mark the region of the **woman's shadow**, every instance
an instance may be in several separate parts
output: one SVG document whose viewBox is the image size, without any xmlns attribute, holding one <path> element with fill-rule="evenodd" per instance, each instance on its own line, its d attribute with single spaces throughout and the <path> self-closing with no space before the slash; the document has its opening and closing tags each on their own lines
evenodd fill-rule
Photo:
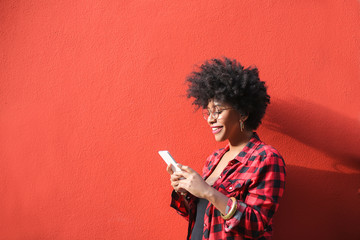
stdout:
<svg viewBox="0 0 360 240">
<path fill-rule="evenodd" d="M 301 99 L 296 98 L 291 102 L 275 99 L 270 105 L 264 122 L 264 126 L 269 129 L 285 134 L 299 141 L 320 151 L 336 160 L 338 164 L 344 165 L 360 173 L 360 116 L 356 119 L 352 119 L 339 113 L 314 103 L 311 103 Z M 333 168 L 337 169 L 336 164 Z"/>
<path fill-rule="evenodd" d="M 274 221 L 274 239 L 280 240 L 291 239 L 297 240 L 310 239 L 360 239 L 360 233 L 355 227 L 359 225 L 360 207 L 360 196 L 359 192 L 360 182 L 360 153 L 358 149 L 360 145 L 360 120 L 352 119 L 316 104 L 298 99 L 291 102 L 276 100 L 271 104 L 264 123 L 264 127 L 287 135 L 330 156 L 334 161 L 334 171 L 325 171 L 289 165 L 287 167 L 287 179 L 285 193 Z M 351 170 L 349 174 L 336 170 L 342 165 Z M 307 161 L 302 158 L 298 161 Z"/>
</svg>

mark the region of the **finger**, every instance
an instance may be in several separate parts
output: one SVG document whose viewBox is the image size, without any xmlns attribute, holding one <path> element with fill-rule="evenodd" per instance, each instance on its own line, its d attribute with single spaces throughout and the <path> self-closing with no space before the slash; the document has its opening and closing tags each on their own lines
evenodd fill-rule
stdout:
<svg viewBox="0 0 360 240">
<path fill-rule="evenodd" d="M 186 172 L 181 171 L 177 171 L 175 172 L 171 175 L 177 178 L 179 178 L 184 177 L 184 173 Z"/>
<path fill-rule="evenodd" d="M 187 186 L 188 185 L 182 182 L 180 180 L 179 183 L 176 187 L 178 190 L 176 191 L 181 192 L 188 192 Z"/>
<path fill-rule="evenodd" d="M 189 173 L 193 173 L 195 171 L 193 169 L 188 166 L 185 166 L 180 164 L 180 166 L 178 163 L 179 168 L 184 171 Z"/>
<path fill-rule="evenodd" d="M 191 170 L 191 172 L 183 170 L 174 172 L 173 176 L 174 175 L 181 177 L 187 178 L 191 176 L 192 175 L 196 174 L 196 172 L 190 168 Z"/>
<path fill-rule="evenodd" d="M 179 172 L 179 176 L 185 178 L 186 179 L 193 175 L 193 173 L 189 173 L 184 171 L 180 171 L 182 172 Z"/>
<path fill-rule="evenodd" d="M 170 175 L 173 174 L 173 171 L 171 167 L 171 165 L 170 163 L 167 167 L 166 171 L 167 169 L 167 171 Z"/>
<path fill-rule="evenodd" d="M 178 185 L 180 184 L 175 184 L 171 186 L 173 187 L 173 188 L 177 193 L 181 193 L 185 192 L 185 193 L 188 191 L 183 188 Z"/>
<path fill-rule="evenodd" d="M 175 182 L 171 183 L 171 185 L 176 191 L 179 184 L 177 183 L 173 183 Z"/>
<path fill-rule="evenodd" d="M 184 175 L 180 172 L 176 173 L 175 173 L 171 175 L 170 180 L 175 182 L 178 181 L 185 179 Z"/>
<path fill-rule="evenodd" d="M 170 179 L 172 182 L 176 182 L 180 180 L 179 179 L 182 177 L 180 176 L 178 176 L 174 174 L 172 174 L 170 178 Z"/>
</svg>

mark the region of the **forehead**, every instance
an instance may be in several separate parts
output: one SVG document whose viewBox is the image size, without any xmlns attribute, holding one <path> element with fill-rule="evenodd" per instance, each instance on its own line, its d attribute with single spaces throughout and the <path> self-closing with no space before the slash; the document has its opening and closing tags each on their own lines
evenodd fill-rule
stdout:
<svg viewBox="0 0 360 240">
<path fill-rule="evenodd" d="M 211 99 L 208 104 L 207 107 L 207 108 L 222 107 L 229 107 L 229 104 L 223 102 L 215 99 Z"/>
</svg>

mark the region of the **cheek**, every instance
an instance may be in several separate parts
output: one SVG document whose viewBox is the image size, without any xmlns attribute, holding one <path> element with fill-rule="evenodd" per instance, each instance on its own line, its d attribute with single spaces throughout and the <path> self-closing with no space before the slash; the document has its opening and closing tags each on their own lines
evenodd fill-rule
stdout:
<svg viewBox="0 0 360 240">
<path fill-rule="evenodd" d="M 236 129 L 240 127 L 240 123 L 237 119 L 233 119 L 232 121 L 228 123 L 228 127 L 232 129 Z"/>
<path fill-rule="evenodd" d="M 229 116 L 227 116 L 222 119 L 222 122 L 227 125 L 232 126 L 237 125 L 239 122 L 238 118 L 236 117 L 238 116 L 231 115 Z"/>
</svg>

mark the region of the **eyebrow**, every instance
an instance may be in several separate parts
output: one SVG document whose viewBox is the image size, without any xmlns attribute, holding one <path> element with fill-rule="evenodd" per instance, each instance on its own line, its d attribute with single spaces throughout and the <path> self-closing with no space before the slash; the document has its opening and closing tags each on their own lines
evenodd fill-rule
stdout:
<svg viewBox="0 0 360 240">
<path fill-rule="evenodd" d="M 225 107 L 223 105 L 219 104 L 214 104 L 212 108 L 218 107 L 222 108 L 220 107 Z M 206 108 L 209 110 L 211 108 Z"/>
<path fill-rule="evenodd" d="M 223 103 L 214 103 L 214 106 L 217 107 L 225 107 L 221 104 Z"/>
</svg>

